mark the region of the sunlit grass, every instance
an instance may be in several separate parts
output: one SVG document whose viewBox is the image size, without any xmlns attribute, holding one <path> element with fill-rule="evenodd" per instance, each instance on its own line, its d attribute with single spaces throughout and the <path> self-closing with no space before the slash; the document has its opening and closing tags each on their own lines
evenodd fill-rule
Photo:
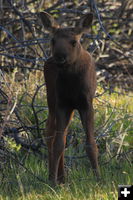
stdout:
<svg viewBox="0 0 133 200">
<path fill-rule="evenodd" d="M 33 160 L 28 163 L 29 169 L 32 173 L 30 174 L 22 168 L 14 168 L 14 174 L 10 173 L 8 178 L 11 178 L 7 182 L 5 181 L 0 189 L 0 199 L 4 200 L 7 199 L 15 199 L 13 200 L 20 199 L 18 200 L 24 199 L 28 200 L 43 199 L 41 200 L 49 199 L 53 200 L 64 199 L 64 200 L 68 199 L 75 199 L 73 200 L 79 199 L 84 200 L 88 199 L 93 200 L 101 199 L 106 200 L 110 199 L 114 200 L 118 198 L 118 184 L 132 184 L 132 170 L 127 161 L 121 165 L 116 162 L 111 162 L 108 164 L 101 166 L 101 179 L 98 183 L 90 170 L 89 173 L 87 167 L 82 166 L 82 163 L 77 169 L 73 169 L 69 170 L 69 173 L 65 184 L 57 187 L 53 188 L 48 184 L 47 176 L 47 172 L 45 162 L 38 162 L 37 159 L 32 158 Z M 38 180 L 35 176 L 42 178 L 43 182 Z"/>
<path fill-rule="evenodd" d="M 95 120 L 95 130 L 97 142 L 99 146 L 99 159 L 101 174 L 101 179 L 99 184 L 95 179 L 90 169 L 90 165 L 87 158 L 73 160 L 71 157 L 85 155 L 84 146 L 85 140 L 85 136 L 80 120 L 79 115 L 76 113 L 69 130 L 68 142 L 73 143 L 66 150 L 66 170 L 67 172 L 65 185 L 62 185 L 55 188 L 51 188 L 48 181 L 47 163 L 45 159 L 33 155 L 31 151 L 28 152 L 20 151 L 16 153 L 17 157 L 20 161 L 24 159 L 23 166 L 14 163 L 14 160 L 11 160 L 10 167 L 5 166 L 4 171 L 4 176 L 1 183 L 0 192 L 0 200 L 39 200 L 72 200 L 114 200 L 118 198 L 118 184 L 132 184 L 132 171 L 131 154 L 128 158 L 128 154 L 123 154 L 131 150 L 133 143 L 133 96 L 132 92 L 127 93 L 116 87 L 111 95 L 108 91 L 101 96 L 94 98 Z M 32 106 L 32 100 L 35 95 L 34 105 L 37 112 L 40 108 L 37 106 L 47 106 L 46 99 L 46 94 L 45 87 L 40 88 L 35 97 L 36 88 L 44 83 L 43 74 L 30 73 L 29 78 L 25 81 L 19 82 L 15 82 L 13 74 L 11 79 L 7 74 L 6 81 L 8 83 L 3 86 L 8 95 L 9 89 L 12 101 L 21 102 L 19 113 L 23 121 L 29 126 L 35 126 L 35 120 Z M 42 110 L 38 115 L 39 122 L 47 118 L 48 110 Z M 103 88 L 99 86 L 96 91 L 100 94 L 104 92 Z M 40 126 L 45 128 L 45 123 Z M 47 150 L 41 149 L 42 153 Z M 73 142 L 75 138 L 77 142 Z"/>
</svg>

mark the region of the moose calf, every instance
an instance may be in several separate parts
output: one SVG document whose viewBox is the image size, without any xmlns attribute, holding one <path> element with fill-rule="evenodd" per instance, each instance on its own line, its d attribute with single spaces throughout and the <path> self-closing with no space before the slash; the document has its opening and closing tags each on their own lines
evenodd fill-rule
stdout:
<svg viewBox="0 0 133 200">
<path fill-rule="evenodd" d="M 40 12 L 39 15 L 43 24 L 44 28 L 48 30 L 52 34 L 51 44 L 52 56 L 46 61 L 44 69 L 44 74 L 46 83 L 47 93 L 47 100 L 48 104 L 49 112 L 46 129 L 47 129 L 47 142 L 49 158 L 49 179 L 53 184 L 62 183 L 64 182 L 64 152 L 66 140 L 67 131 L 69 123 L 73 115 L 73 111 L 77 109 L 80 115 L 81 121 L 86 134 L 86 151 L 91 163 L 94 172 L 97 177 L 99 175 L 98 162 L 98 152 L 96 143 L 94 137 L 94 132 L 93 103 L 93 98 L 95 93 L 96 85 L 96 76 L 94 63 L 92 58 L 90 54 L 81 46 L 80 41 L 82 34 L 87 32 L 89 27 L 91 24 L 93 17 L 91 13 L 86 14 L 76 23 L 75 27 L 71 27 L 63 28 L 57 23 L 51 15 L 45 12 Z"/>
</svg>

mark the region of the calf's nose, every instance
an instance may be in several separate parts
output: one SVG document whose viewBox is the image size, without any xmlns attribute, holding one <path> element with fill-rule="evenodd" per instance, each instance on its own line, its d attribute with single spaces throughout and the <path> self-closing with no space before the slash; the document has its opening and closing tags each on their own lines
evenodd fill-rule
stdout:
<svg viewBox="0 0 133 200">
<path fill-rule="evenodd" d="M 55 59 L 56 62 L 60 64 L 62 64 L 66 62 L 66 54 L 62 53 L 59 53 L 54 55 Z"/>
</svg>

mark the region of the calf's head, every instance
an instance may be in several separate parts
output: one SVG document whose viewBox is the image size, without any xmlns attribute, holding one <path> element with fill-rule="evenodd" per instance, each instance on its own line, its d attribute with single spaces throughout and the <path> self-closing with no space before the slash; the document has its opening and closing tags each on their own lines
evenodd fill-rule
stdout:
<svg viewBox="0 0 133 200">
<path fill-rule="evenodd" d="M 84 16 L 77 21 L 75 27 L 71 27 L 63 28 L 59 25 L 51 15 L 45 12 L 40 12 L 39 15 L 43 24 L 44 28 L 50 32 L 52 36 L 51 43 L 52 55 L 54 58 L 56 63 L 60 64 L 61 65 L 66 63 L 67 64 L 72 64 L 76 61 L 80 54 L 81 48 L 80 39 L 83 33 L 89 32 L 88 31 L 89 27 L 92 21 L 93 17 L 92 13 L 85 14 Z"/>
</svg>

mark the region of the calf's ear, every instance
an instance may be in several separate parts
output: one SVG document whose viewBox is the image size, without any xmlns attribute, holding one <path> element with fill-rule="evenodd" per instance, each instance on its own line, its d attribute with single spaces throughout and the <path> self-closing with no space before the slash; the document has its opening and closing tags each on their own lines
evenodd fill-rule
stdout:
<svg viewBox="0 0 133 200">
<path fill-rule="evenodd" d="M 41 12 L 39 13 L 38 14 L 39 19 L 40 18 L 45 29 L 51 32 L 52 32 L 56 29 L 60 27 L 58 23 L 56 21 L 51 15 L 46 12 Z"/>
<path fill-rule="evenodd" d="M 79 34 L 86 33 L 88 33 L 91 23 L 92 25 L 93 18 L 93 14 L 92 13 L 88 13 L 84 15 L 77 21 L 75 28 L 75 32 L 77 29 L 77 34 L 79 31 Z"/>
</svg>

